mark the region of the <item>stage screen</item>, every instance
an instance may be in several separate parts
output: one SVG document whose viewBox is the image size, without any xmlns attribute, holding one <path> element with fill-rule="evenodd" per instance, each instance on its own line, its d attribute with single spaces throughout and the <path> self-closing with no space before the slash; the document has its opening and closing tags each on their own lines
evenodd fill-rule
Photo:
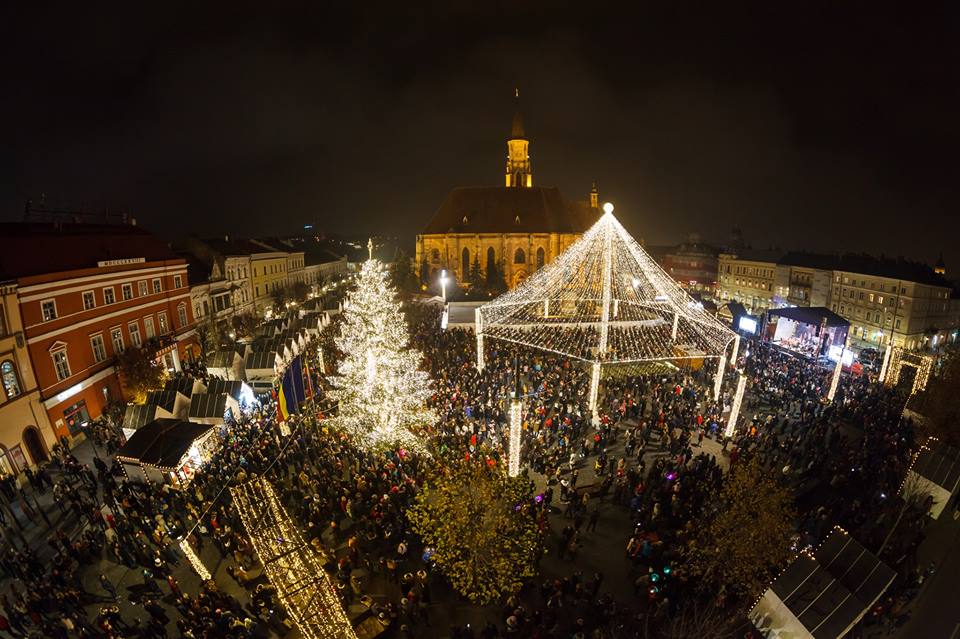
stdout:
<svg viewBox="0 0 960 639">
<path fill-rule="evenodd" d="M 738 326 L 739 330 L 752 334 L 756 334 L 757 330 L 757 322 L 756 320 L 746 316 L 740 316 Z"/>
</svg>

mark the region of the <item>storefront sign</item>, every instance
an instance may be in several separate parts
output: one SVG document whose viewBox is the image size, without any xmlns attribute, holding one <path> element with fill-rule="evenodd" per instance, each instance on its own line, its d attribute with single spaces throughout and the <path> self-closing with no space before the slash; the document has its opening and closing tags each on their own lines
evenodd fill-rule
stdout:
<svg viewBox="0 0 960 639">
<path fill-rule="evenodd" d="M 101 261 L 97 262 L 97 267 L 106 267 L 122 265 L 144 263 L 146 258 L 140 257 L 138 258 L 127 258 L 112 260 Z"/>
</svg>

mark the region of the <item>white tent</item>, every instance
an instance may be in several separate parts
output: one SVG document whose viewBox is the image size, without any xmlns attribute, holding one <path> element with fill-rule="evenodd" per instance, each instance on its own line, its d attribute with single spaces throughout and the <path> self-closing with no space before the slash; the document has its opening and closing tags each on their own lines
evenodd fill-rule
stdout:
<svg viewBox="0 0 960 639">
<path fill-rule="evenodd" d="M 935 519 L 940 517 L 950 499 L 960 487 L 960 449 L 939 442 L 931 437 L 916 454 L 900 491 L 901 495 L 905 498 L 923 496 L 929 496 L 931 500 L 929 515 Z"/>
</svg>

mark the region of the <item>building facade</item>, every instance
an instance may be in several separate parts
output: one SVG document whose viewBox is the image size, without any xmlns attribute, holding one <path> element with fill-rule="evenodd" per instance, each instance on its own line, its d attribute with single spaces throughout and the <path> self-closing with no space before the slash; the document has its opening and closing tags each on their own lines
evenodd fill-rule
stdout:
<svg viewBox="0 0 960 639">
<path fill-rule="evenodd" d="M 17 475 L 28 467 L 34 467 L 48 459 L 51 447 L 56 444 L 57 439 L 43 405 L 27 347 L 19 310 L 17 287 L 15 282 L 0 283 L 0 364 L 0 377 L 3 387 L 3 393 L 0 397 L 0 476 Z"/>
<path fill-rule="evenodd" d="M 593 188 L 588 201 L 572 202 L 565 200 L 557 188 L 534 186 L 528 139 L 525 134 L 522 117 L 518 108 L 514 116 L 510 136 L 507 142 L 507 159 L 503 187 L 459 187 L 451 192 L 416 240 L 416 262 L 421 280 L 426 284 L 435 284 L 443 269 L 460 284 L 470 287 L 477 276 L 487 279 L 497 271 L 508 287 L 515 287 L 531 274 L 554 260 L 600 217 L 601 213 L 597 188 Z"/>
<path fill-rule="evenodd" d="M 713 296 L 716 292 L 719 266 L 718 257 L 719 251 L 714 247 L 703 243 L 697 235 L 693 233 L 687 241 L 667 251 L 662 258 L 662 265 L 665 271 L 682 287 L 692 293 L 700 293 L 707 296 Z"/>
<path fill-rule="evenodd" d="M 774 287 L 777 279 L 777 264 L 779 253 L 745 250 L 734 253 L 721 253 L 718 257 L 718 287 L 716 297 L 720 303 L 734 301 L 741 303 L 752 314 L 758 315 L 767 309 L 777 306 L 777 292 Z"/>
<path fill-rule="evenodd" d="M 145 348 L 170 370 L 179 370 L 183 361 L 197 356 L 197 344 L 186 264 L 157 239 L 136 227 L 120 225 L 64 225 L 6 224 L 0 230 L 16 249 L 3 256 L 2 272 L 16 274 L 17 298 L 24 336 L 43 405 L 56 437 L 78 437 L 86 423 L 98 417 L 109 403 L 124 400 L 114 358 L 129 346 Z"/>
</svg>

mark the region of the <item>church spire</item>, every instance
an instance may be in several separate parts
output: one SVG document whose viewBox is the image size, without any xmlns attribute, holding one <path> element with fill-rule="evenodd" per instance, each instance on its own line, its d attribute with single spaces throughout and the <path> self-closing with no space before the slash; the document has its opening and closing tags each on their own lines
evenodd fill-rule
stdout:
<svg viewBox="0 0 960 639">
<path fill-rule="evenodd" d="M 518 87 L 515 91 L 515 108 L 511 130 L 511 135 L 507 142 L 508 154 L 505 176 L 505 186 L 510 187 L 532 187 L 533 183 L 532 176 L 532 168 L 529 155 L 529 143 L 525 134 L 519 101 L 519 90 Z"/>
</svg>

